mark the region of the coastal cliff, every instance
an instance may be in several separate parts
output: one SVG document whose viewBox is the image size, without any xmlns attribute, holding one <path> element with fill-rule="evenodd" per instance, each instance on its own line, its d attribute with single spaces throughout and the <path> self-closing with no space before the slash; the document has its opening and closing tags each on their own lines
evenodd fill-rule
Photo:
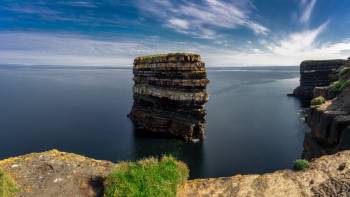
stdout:
<svg viewBox="0 0 350 197">
<path fill-rule="evenodd" d="M 202 139 L 204 134 L 205 112 L 204 105 L 208 100 L 208 95 L 206 91 L 206 86 L 209 82 L 206 76 L 205 64 L 201 60 L 201 55 L 185 53 L 175 53 L 169 54 L 137 57 L 134 61 L 133 74 L 134 72 L 134 82 L 133 93 L 134 103 L 129 116 L 133 121 L 137 129 L 147 132 L 162 134 L 169 134 L 173 136 L 181 138 L 188 141 L 198 138 Z"/>
<path fill-rule="evenodd" d="M 189 180 L 177 186 L 177 196 L 181 197 L 200 196 L 264 196 L 281 196 L 285 197 L 294 196 L 346 196 L 350 191 L 350 151 L 345 151 L 329 156 L 324 156 L 311 162 L 308 169 L 301 171 L 283 170 L 265 174 L 243 175 L 236 175 L 231 177 Z M 22 156 L 6 159 L 0 161 L 0 168 L 10 175 L 18 186 L 18 192 L 15 196 L 29 197 L 52 196 L 62 197 L 65 196 L 97 197 L 103 195 L 105 182 L 107 176 L 112 170 L 116 164 L 106 161 L 96 160 L 79 155 L 52 150 L 40 153 L 34 153 Z"/>
<path fill-rule="evenodd" d="M 312 99 L 314 96 L 314 87 L 328 86 L 333 82 L 337 80 L 337 71 L 345 62 L 345 60 L 308 60 L 304 61 L 300 64 L 300 86 L 293 91 L 293 95 L 305 99 Z"/>
<path fill-rule="evenodd" d="M 320 87 L 316 87 L 314 92 L 316 97 L 329 99 L 322 103 L 312 106 L 306 111 L 307 116 L 306 121 L 311 130 L 312 131 L 305 136 L 304 148 L 305 146 L 304 157 L 309 158 L 317 157 L 324 154 L 330 154 L 350 148 L 350 89 L 349 85 L 350 75 L 350 59 L 344 63 L 344 65 L 337 70 L 337 81 L 328 86 Z"/>
</svg>

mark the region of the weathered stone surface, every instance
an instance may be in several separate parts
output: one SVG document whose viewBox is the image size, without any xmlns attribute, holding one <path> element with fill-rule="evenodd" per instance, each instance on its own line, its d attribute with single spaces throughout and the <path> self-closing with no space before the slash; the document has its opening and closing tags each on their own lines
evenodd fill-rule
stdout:
<svg viewBox="0 0 350 197">
<path fill-rule="evenodd" d="M 205 196 L 216 197 L 220 196 L 251 197 L 271 196 L 278 197 L 286 197 L 315 196 L 326 197 L 349 196 L 350 192 L 349 188 L 350 184 L 350 151 L 344 151 L 331 156 L 324 156 L 310 163 L 310 167 L 303 171 L 297 172 L 289 170 L 276 171 L 276 172 L 259 175 L 260 174 L 248 175 L 237 175 L 232 177 L 203 179 L 191 180 L 178 189 L 178 197 L 192 197 Z"/>
<path fill-rule="evenodd" d="M 310 167 L 303 171 L 297 172 L 289 170 L 283 170 L 265 174 L 239 175 L 228 177 L 190 180 L 179 186 L 177 190 L 177 196 L 181 197 L 202 196 L 228 196 L 243 197 L 278 196 L 285 197 L 316 196 L 329 197 L 346 196 L 349 194 L 350 176 L 350 151 L 344 151 L 330 156 L 324 156 L 310 163 Z M 20 188 L 20 192 L 15 196 L 28 197 L 45 197 L 49 196 L 62 197 L 70 196 L 79 197 L 98 197 L 103 196 L 103 186 L 105 178 L 111 171 L 115 164 L 107 161 L 96 160 L 79 155 L 52 150 L 40 153 L 34 153 L 22 156 L 6 159 L 0 161 L 0 167 L 10 174 L 14 179 Z"/>
<path fill-rule="evenodd" d="M 189 141 L 195 138 L 203 138 L 205 121 L 204 117 L 205 113 L 204 105 L 208 100 L 208 94 L 206 91 L 206 87 L 209 82 L 206 76 L 205 64 L 201 60 L 200 56 L 196 54 L 177 53 L 173 54 L 167 54 L 148 56 L 137 57 L 134 61 L 133 74 L 134 72 L 134 85 L 133 89 L 134 99 L 134 103 L 129 116 L 133 121 L 138 129 L 147 132 L 166 134 L 170 134 L 174 136 L 182 138 Z"/>
<path fill-rule="evenodd" d="M 95 197 L 103 195 L 103 179 L 112 169 L 114 165 L 113 163 L 106 161 L 101 161 L 70 153 L 60 152 L 55 150 L 39 153 L 34 153 L 18 157 L 11 158 L 0 161 L 0 167 L 10 174 L 14 179 L 20 188 L 20 192 L 16 196 L 27 197 L 48 197 L 52 196 L 57 197 L 65 197 L 69 196 L 80 197 Z"/>
<path fill-rule="evenodd" d="M 321 86 L 328 86 L 332 82 L 337 80 L 337 69 L 341 67 L 345 62 L 345 60 L 321 60 L 317 61 L 313 60 L 303 61 L 300 66 L 300 86 L 294 90 L 293 94 L 298 97 L 308 99 L 312 99 L 314 96 L 314 88 Z"/>
</svg>

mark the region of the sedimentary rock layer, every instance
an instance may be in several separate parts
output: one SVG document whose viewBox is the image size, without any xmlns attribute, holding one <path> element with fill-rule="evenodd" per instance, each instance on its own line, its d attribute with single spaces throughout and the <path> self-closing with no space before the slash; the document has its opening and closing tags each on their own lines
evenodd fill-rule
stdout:
<svg viewBox="0 0 350 197">
<path fill-rule="evenodd" d="M 332 82 L 337 80 L 337 69 L 341 67 L 345 62 L 345 60 L 321 60 L 317 61 L 313 60 L 303 61 L 300 66 L 300 86 L 295 89 L 293 93 L 296 96 L 307 99 L 311 99 L 315 96 L 313 94 L 315 87 L 324 86 L 328 86 Z"/>
<path fill-rule="evenodd" d="M 134 103 L 129 116 L 133 121 L 138 129 L 147 132 L 167 134 L 182 138 L 186 140 L 191 140 L 195 138 L 202 138 L 204 134 L 205 112 L 204 105 L 208 100 L 208 95 L 206 91 L 206 86 L 209 82 L 206 76 L 205 64 L 201 61 L 201 57 L 197 54 L 179 53 L 169 54 L 137 57 L 134 61 L 133 74 L 134 72 L 134 84 L 133 91 Z"/>
</svg>

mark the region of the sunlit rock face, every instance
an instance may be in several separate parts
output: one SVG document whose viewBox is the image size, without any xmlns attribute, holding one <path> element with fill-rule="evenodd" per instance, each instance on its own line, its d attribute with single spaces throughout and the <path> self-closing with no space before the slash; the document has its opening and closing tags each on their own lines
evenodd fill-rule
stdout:
<svg viewBox="0 0 350 197">
<path fill-rule="evenodd" d="M 314 88 L 317 87 L 327 86 L 331 83 L 337 80 L 337 69 L 341 67 L 345 62 L 345 60 L 309 60 L 307 61 L 303 61 L 300 66 L 300 86 L 295 89 L 293 93 L 296 96 L 305 99 L 312 99 L 314 96 Z"/>
<path fill-rule="evenodd" d="M 133 121 L 136 127 L 145 132 L 164 134 L 169 134 L 176 137 L 179 137 L 187 141 L 195 139 L 202 139 L 204 134 L 205 114 L 204 104 L 208 101 L 208 95 L 206 91 L 206 86 L 210 80 L 207 79 L 205 65 L 201 60 L 200 55 L 183 53 L 176 53 L 174 54 L 166 54 L 150 56 L 145 56 L 137 57 L 134 61 L 133 74 L 134 72 L 134 84 L 133 91 L 134 103 L 129 116 Z"/>
</svg>

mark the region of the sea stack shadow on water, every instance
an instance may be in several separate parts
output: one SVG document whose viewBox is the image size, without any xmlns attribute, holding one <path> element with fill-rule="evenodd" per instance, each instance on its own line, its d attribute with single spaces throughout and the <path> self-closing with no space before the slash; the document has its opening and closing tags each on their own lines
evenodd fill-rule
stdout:
<svg viewBox="0 0 350 197">
<path fill-rule="evenodd" d="M 201 61 L 200 55 L 189 53 L 172 53 L 170 54 L 164 54 L 147 56 L 143 56 L 135 58 L 133 67 L 134 81 L 133 93 L 134 103 L 129 116 L 132 120 L 136 128 L 144 133 L 166 135 L 181 138 L 187 141 L 191 141 L 195 139 L 203 139 L 204 135 L 205 119 L 205 110 L 204 105 L 208 100 L 208 94 L 206 91 L 206 87 L 209 82 L 206 75 L 205 63 Z"/>
</svg>

